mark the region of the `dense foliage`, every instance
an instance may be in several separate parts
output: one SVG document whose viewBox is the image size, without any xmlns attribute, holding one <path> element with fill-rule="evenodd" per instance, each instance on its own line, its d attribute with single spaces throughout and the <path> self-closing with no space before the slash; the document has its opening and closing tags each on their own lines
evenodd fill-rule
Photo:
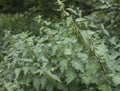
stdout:
<svg viewBox="0 0 120 91">
<path fill-rule="evenodd" d="M 68 0 L 51 0 L 51 2 L 48 0 L 41 0 L 37 1 L 33 0 L 27 0 L 26 2 L 23 0 L 25 7 L 31 6 L 35 6 L 23 12 L 18 14 L 1 14 L 0 17 L 0 70 L 0 91 L 119 91 L 120 87 L 120 28 L 119 30 L 120 13 L 118 12 L 120 8 L 119 4 L 119 0 L 89 0 L 86 2 L 83 0 L 71 0 L 71 2 Z M 5 7 L 9 2 L 0 0 L 0 6 Z M 12 2 L 13 0 L 7 0 Z M 48 5 L 48 7 L 45 6 Z"/>
</svg>

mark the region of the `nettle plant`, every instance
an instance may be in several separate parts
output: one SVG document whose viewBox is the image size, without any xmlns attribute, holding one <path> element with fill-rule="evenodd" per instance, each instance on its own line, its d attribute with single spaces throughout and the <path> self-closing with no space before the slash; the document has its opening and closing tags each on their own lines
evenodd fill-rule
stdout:
<svg viewBox="0 0 120 91">
<path fill-rule="evenodd" d="M 86 17 L 86 18 L 81 17 L 79 13 L 71 9 L 67 9 L 72 13 L 79 15 L 70 15 L 63 19 L 59 22 L 52 22 L 42 19 L 40 15 L 34 19 L 41 25 L 39 33 L 39 36 L 31 36 L 31 33 L 25 32 L 16 35 L 12 35 L 8 32 L 5 37 L 8 42 L 4 41 L 6 45 L 2 52 L 3 56 L 0 63 L 0 91 L 81 91 L 119 91 L 120 82 L 119 67 L 120 67 L 117 63 L 119 59 L 119 53 L 120 47 L 118 42 L 116 42 L 116 46 L 112 49 L 110 49 L 114 51 L 119 50 L 114 53 L 110 52 L 106 43 L 106 40 L 100 38 L 101 33 L 105 34 L 105 36 L 109 36 L 107 30 L 100 26 L 98 26 L 92 22 Z M 112 59 L 113 55 L 117 55 L 117 56 Z M 111 43 L 113 42 L 111 39 Z M 65 13 L 67 12 L 62 12 Z"/>
</svg>

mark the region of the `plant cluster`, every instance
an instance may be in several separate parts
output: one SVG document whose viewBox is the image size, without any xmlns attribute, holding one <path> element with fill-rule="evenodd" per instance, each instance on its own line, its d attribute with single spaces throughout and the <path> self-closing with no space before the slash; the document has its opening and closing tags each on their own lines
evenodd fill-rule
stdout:
<svg viewBox="0 0 120 91">
<path fill-rule="evenodd" d="M 116 23 L 119 16 L 118 14 L 115 20 L 111 15 L 115 16 L 117 11 L 107 11 L 108 8 L 111 10 L 113 7 L 108 7 L 110 5 L 113 5 L 113 1 L 117 3 L 117 0 L 108 0 L 110 1 L 103 0 L 99 0 L 99 3 L 95 0 L 88 0 L 87 5 L 93 2 L 97 2 L 91 7 L 95 7 L 91 10 L 94 12 L 89 15 L 83 15 L 83 10 L 79 10 L 81 9 L 77 7 L 70 8 L 73 6 L 68 7 L 64 4 L 68 1 L 63 1 L 57 0 L 56 4 L 57 8 L 56 10 L 60 12 L 59 19 L 55 18 L 45 18 L 44 15 L 35 15 L 31 16 L 31 13 L 27 12 L 25 14 L 21 14 L 11 15 L 6 16 L 2 15 L 0 17 L 0 32 L 1 30 L 0 41 L 0 91 L 119 91 L 120 87 L 120 43 L 119 28 L 118 23 Z M 34 0 L 30 1 L 35 3 Z M 103 5 L 100 7 L 100 3 Z M 118 26 L 117 27 L 112 26 L 114 25 Z M 80 1 L 83 2 L 83 0 Z"/>
<path fill-rule="evenodd" d="M 4 43 L 2 54 L 0 66 L 0 80 L 1 88 L 0 86 L 1 91 L 44 91 L 80 91 L 78 90 L 87 91 L 119 91 L 120 82 L 119 57 L 120 47 L 120 43 L 117 37 L 110 38 L 109 34 L 102 24 L 99 26 L 90 22 L 88 18 L 84 18 L 79 16 L 77 17 L 70 15 L 64 19 L 60 22 L 52 22 L 42 19 L 41 16 L 36 17 L 34 20 L 41 25 L 39 32 L 39 36 L 31 36 L 31 34 L 27 32 L 23 32 L 19 34 L 12 35 L 7 31 L 4 38 Z M 102 38 L 101 34 L 104 34 L 104 37 Z M 112 47 L 107 46 L 111 45 Z"/>
</svg>

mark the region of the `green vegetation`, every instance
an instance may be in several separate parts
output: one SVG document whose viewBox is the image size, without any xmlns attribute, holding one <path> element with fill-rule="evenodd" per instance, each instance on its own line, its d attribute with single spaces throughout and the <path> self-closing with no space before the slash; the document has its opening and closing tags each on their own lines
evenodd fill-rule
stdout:
<svg viewBox="0 0 120 91">
<path fill-rule="evenodd" d="M 18 7 L 16 6 L 18 1 L 10 0 L 0 0 L 0 6 L 1 10 L 0 19 L 0 77 L 0 91 L 119 91 L 120 89 L 120 24 L 119 26 L 120 18 L 120 14 L 119 10 L 120 8 L 119 4 L 120 4 L 119 0 L 89 0 L 86 2 L 83 0 L 71 0 L 71 2 L 68 0 L 51 0 L 51 2 L 48 0 L 25 0 L 27 1 L 22 0 Z M 10 11 L 8 7 L 8 3 L 11 8 Z"/>
</svg>

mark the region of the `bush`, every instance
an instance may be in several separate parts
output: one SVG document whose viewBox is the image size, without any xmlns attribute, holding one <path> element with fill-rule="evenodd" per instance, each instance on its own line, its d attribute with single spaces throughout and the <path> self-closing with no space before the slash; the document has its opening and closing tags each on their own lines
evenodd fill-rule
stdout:
<svg viewBox="0 0 120 91">
<path fill-rule="evenodd" d="M 0 78 L 0 91 L 119 91 L 120 87 L 120 62 L 119 64 L 120 56 L 120 43 L 119 28 L 112 27 L 114 26 L 117 19 L 114 20 L 112 16 L 116 14 L 108 9 L 113 9 L 113 5 L 116 0 L 105 1 L 103 0 L 98 2 L 94 0 L 95 4 L 93 6 L 95 10 L 90 14 L 92 15 L 84 16 L 82 15 L 82 11 L 75 7 L 71 8 L 65 7 L 65 4 L 59 0 L 57 0 L 58 9 L 57 9 L 60 13 L 60 19 L 48 17 L 44 17 L 45 14 L 39 15 L 34 18 L 34 14 L 27 12 L 24 14 L 17 14 L 13 16 L 9 15 L 7 16 L 1 15 L 0 22 L 0 28 L 2 35 L 0 35 Z M 89 0 L 88 4 L 92 4 Z M 108 24 L 109 20 L 112 23 Z M 117 31 L 113 31 L 114 28 Z M 110 5 L 112 7 L 107 7 Z M 117 18 L 119 17 L 117 14 Z M 116 24 L 117 26 L 120 24 Z M 47 14 L 46 12 L 43 13 Z"/>
<path fill-rule="evenodd" d="M 103 25 L 99 26 L 94 24 L 89 21 L 89 19 L 80 17 L 76 18 L 72 16 L 67 17 L 67 18 L 60 22 L 51 22 L 44 20 L 39 16 L 34 19 L 41 25 L 38 38 L 37 36 L 33 36 L 29 33 L 25 32 L 19 33 L 21 34 L 12 35 L 8 32 L 5 38 L 7 41 L 4 41 L 4 45 L 7 42 L 7 45 L 3 47 L 2 56 L 0 66 L 1 71 L 0 80 L 1 87 L 0 88 L 1 91 L 43 91 L 81 91 L 119 91 L 120 79 L 120 75 L 119 64 L 118 59 L 119 61 L 119 55 L 120 41 L 113 37 L 108 40 L 109 34 L 105 29 Z M 105 35 L 103 40 L 101 38 L 101 33 Z M 109 45 L 113 45 L 109 51 Z"/>
</svg>

